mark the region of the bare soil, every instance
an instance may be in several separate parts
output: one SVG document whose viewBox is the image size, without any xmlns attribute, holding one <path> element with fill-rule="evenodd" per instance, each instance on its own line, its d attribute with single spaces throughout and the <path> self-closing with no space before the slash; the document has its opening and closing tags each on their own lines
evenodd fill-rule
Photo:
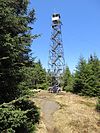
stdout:
<svg viewBox="0 0 100 133">
<path fill-rule="evenodd" d="M 41 117 L 40 123 L 37 125 L 37 129 L 36 133 L 100 133 L 100 114 L 95 110 L 96 100 L 97 100 L 96 98 L 92 98 L 80 96 L 76 95 L 71 93 L 61 92 L 58 94 L 49 93 L 46 91 L 42 91 L 38 93 L 37 93 L 35 97 L 32 99 L 40 109 Z"/>
</svg>

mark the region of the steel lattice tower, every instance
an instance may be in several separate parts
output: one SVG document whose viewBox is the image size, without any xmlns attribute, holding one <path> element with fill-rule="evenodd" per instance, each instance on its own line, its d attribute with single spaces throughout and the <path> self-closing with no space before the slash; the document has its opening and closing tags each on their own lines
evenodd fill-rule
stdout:
<svg viewBox="0 0 100 133">
<path fill-rule="evenodd" d="M 63 46 L 62 39 L 61 28 L 62 22 L 61 24 L 60 14 L 53 14 L 52 17 L 52 29 L 51 42 L 52 42 L 50 46 L 49 55 L 49 62 L 48 64 L 50 73 L 52 74 L 53 82 L 53 84 L 57 84 L 55 83 L 59 82 L 59 77 L 62 73 L 64 68 L 65 63 L 64 58 Z"/>
</svg>

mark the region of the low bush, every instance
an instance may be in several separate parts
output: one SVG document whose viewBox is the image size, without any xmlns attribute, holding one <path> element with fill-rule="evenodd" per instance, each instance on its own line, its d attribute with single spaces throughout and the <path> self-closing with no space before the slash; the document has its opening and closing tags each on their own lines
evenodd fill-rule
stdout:
<svg viewBox="0 0 100 133">
<path fill-rule="evenodd" d="M 67 92 L 72 92 L 73 90 L 73 86 L 71 85 L 67 85 L 69 86 L 65 86 L 63 90 Z"/>
<path fill-rule="evenodd" d="M 38 84 L 37 87 L 37 89 L 46 90 L 47 90 L 48 86 L 47 83 L 41 83 L 43 84 Z"/>
<path fill-rule="evenodd" d="M 98 101 L 96 106 L 96 110 L 100 112 L 100 98 L 99 96 Z"/>
<path fill-rule="evenodd" d="M 33 132 L 35 129 L 35 123 L 38 123 L 39 121 L 39 116 L 40 118 L 38 108 L 33 104 L 35 103 L 31 101 L 27 98 L 20 98 L 20 99 L 12 101 L 13 102 L 7 103 L 3 103 L 5 104 L 0 105 L 0 133 L 5 133 L 3 132 L 12 133 L 33 133 Z"/>
</svg>

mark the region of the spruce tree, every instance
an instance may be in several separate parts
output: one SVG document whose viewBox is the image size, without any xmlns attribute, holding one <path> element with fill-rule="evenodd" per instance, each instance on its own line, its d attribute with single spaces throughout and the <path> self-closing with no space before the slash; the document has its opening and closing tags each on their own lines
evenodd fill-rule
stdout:
<svg viewBox="0 0 100 133">
<path fill-rule="evenodd" d="M 78 93 L 82 95 L 95 96 L 100 96 L 100 62 L 98 58 L 96 58 L 98 57 L 94 55 L 94 56 L 91 55 L 87 63 L 86 60 L 84 58 L 80 58 L 80 60 L 75 72 L 75 77 L 74 81 L 73 92 Z"/>
<path fill-rule="evenodd" d="M 73 78 L 68 66 L 66 66 L 66 68 L 63 74 L 63 79 L 62 77 L 63 81 L 63 90 L 68 91 L 72 91 L 73 83 Z"/>
<path fill-rule="evenodd" d="M 74 81 L 73 92 L 77 93 L 81 93 L 84 89 L 86 85 L 85 83 L 86 73 L 86 64 L 87 66 L 86 61 L 83 57 L 80 57 L 78 65 L 76 68 L 75 74 L 74 79 L 75 77 Z"/>
<path fill-rule="evenodd" d="M 89 82 L 88 80 L 89 87 L 90 85 L 92 89 L 90 90 L 92 91 L 91 94 L 91 95 L 96 96 L 100 96 L 100 61 L 96 55 L 94 54 L 95 55 L 90 55 L 88 62 L 89 67 L 90 65 L 91 73 L 89 75 Z"/>
<path fill-rule="evenodd" d="M 0 43 L 0 103 L 7 102 L 8 102 L 18 97 L 21 92 L 22 91 L 18 89 L 18 85 L 21 80 L 22 82 L 22 74 L 19 70 L 24 66 L 28 66 L 31 64 L 30 51 L 30 47 L 32 40 L 33 39 L 37 36 L 36 35 L 32 36 L 30 33 L 30 32 L 32 29 L 30 25 L 35 22 L 35 12 L 33 8 L 33 10 L 29 12 L 28 9 L 29 0 L 0 0 Z"/>
</svg>

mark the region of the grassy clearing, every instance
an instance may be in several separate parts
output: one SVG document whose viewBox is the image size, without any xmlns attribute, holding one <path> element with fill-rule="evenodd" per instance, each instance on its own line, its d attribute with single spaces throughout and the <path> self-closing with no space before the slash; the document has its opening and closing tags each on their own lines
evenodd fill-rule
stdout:
<svg viewBox="0 0 100 133">
<path fill-rule="evenodd" d="M 39 126 L 38 124 L 38 132 L 36 133 L 99 133 L 100 131 L 100 113 L 97 112 L 95 108 L 97 99 L 96 98 L 92 98 L 81 96 L 76 95 L 71 93 L 67 93 L 63 92 L 57 95 L 58 94 L 53 94 L 47 92 L 47 91 L 43 91 L 38 94 L 37 95 L 36 101 L 40 108 L 42 107 L 40 105 L 43 99 L 52 100 L 56 102 L 60 105 L 60 108 L 56 111 L 53 114 L 52 120 L 54 121 L 54 132 L 49 132 L 46 130 L 46 126 L 43 120 L 43 113 L 41 116 L 41 121 Z M 52 126 L 52 121 L 51 124 Z M 42 122 L 42 126 L 41 124 Z"/>
<path fill-rule="evenodd" d="M 59 95 L 55 97 L 55 100 L 62 105 L 60 110 L 59 110 L 54 114 L 54 118 L 56 126 L 57 127 L 59 127 L 59 131 L 62 133 L 93 133 L 99 133 L 100 131 L 100 114 L 95 111 L 96 100 L 95 98 L 91 98 L 79 96 L 69 93 L 67 93 L 67 94 L 63 96 L 64 95 Z"/>
</svg>

